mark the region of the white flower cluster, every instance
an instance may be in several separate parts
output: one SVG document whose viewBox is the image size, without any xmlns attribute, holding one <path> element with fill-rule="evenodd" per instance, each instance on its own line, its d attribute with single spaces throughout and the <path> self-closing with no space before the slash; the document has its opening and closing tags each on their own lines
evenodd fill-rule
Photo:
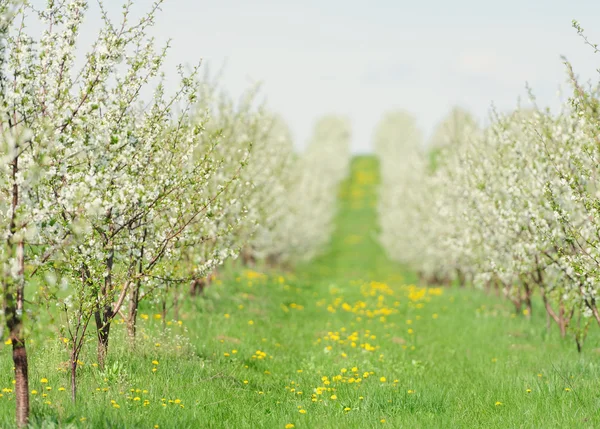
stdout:
<svg viewBox="0 0 600 429">
<path fill-rule="evenodd" d="M 433 144 L 424 150 L 413 118 L 404 113 L 384 119 L 377 136 L 375 146 L 381 160 L 382 186 L 379 210 L 382 230 L 381 240 L 390 256 L 418 271 L 426 282 L 469 283 L 501 292 L 514 303 L 518 313 L 531 314 L 531 301 L 533 293 L 539 293 L 550 319 L 557 323 L 563 336 L 571 329 L 580 348 L 591 319 L 600 323 L 597 298 L 600 282 L 600 141 L 598 137 L 600 101 L 598 87 L 585 88 L 577 82 L 570 65 L 566 62 L 573 93 L 557 114 L 538 108 L 519 108 L 508 114 L 493 113 L 490 125 L 481 130 L 467 112 L 455 108 L 435 132 Z"/>
</svg>

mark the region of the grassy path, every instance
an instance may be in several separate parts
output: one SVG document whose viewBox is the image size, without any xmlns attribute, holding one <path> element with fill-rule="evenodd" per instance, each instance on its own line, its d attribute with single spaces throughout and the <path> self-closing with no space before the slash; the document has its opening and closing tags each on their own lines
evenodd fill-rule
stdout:
<svg viewBox="0 0 600 429">
<path fill-rule="evenodd" d="M 377 241 L 376 203 L 377 163 L 372 157 L 358 157 L 352 163 L 352 174 L 340 190 L 340 209 L 331 246 L 324 256 L 290 274 L 264 274 L 259 270 L 228 273 L 200 299 L 186 301 L 179 320 L 162 321 L 148 309 L 141 314 L 140 341 L 134 354 L 124 338 L 124 329 L 115 328 L 108 371 L 101 372 L 93 363 L 93 337 L 80 366 L 80 402 L 74 407 L 68 397 L 68 377 L 63 364 L 68 358 L 57 336 L 40 328 L 30 347 L 34 415 L 33 424 L 38 427 L 193 428 L 338 428 L 553 427 L 600 427 L 600 408 L 598 335 L 589 338 L 585 353 L 578 355 L 572 343 L 539 329 L 543 324 L 512 315 L 511 308 L 498 298 L 471 291 L 416 287 L 398 266 L 387 260 Z M 0 427 L 9 427 L 12 420 L 11 365 L 6 348 L 0 358 Z M 542 308 L 534 309 L 534 317 L 543 318 Z"/>
<path fill-rule="evenodd" d="M 379 179 L 378 163 L 376 158 L 364 156 L 355 158 L 352 163 L 350 177 L 341 186 L 339 198 L 339 211 L 336 221 L 336 228 L 333 234 L 329 251 L 306 267 L 301 267 L 298 271 L 305 274 L 312 275 L 318 279 L 328 278 L 339 279 L 380 279 L 389 278 L 395 276 L 398 280 L 399 268 L 388 260 L 377 240 L 379 234 L 376 208 Z"/>
</svg>

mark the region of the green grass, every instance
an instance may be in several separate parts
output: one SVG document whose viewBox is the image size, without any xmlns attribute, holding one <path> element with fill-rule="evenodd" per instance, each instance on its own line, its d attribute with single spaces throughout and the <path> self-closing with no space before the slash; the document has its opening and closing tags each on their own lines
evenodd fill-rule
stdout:
<svg viewBox="0 0 600 429">
<path fill-rule="evenodd" d="M 509 428 L 600 427 L 600 356 L 597 349 L 599 336 L 594 326 L 582 353 L 578 355 L 572 340 L 561 340 L 554 328 L 547 334 L 543 309 L 535 305 L 532 321 L 514 315 L 508 302 L 474 290 L 410 288 L 415 279 L 405 270 L 388 260 L 378 244 L 376 215 L 377 163 L 372 157 L 358 157 L 352 162 L 352 175 L 340 189 L 340 208 L 332 243 L 326 254 L 292 273 L 269 272 L 258 268 L 251 272 L 230 267 L 202 298 L 185 300 L 180 324 L 172 320 L 165 330 L 150 306 L 141 310 L 149 318 L 140 320 L 140 339 L 135 350 L 128 347 L 122 325 L 113 328 L 108 366 L 116 369 L 103 374 L 94 366 L 94 336 L 86 347 L 79 373 L 79 403 L 70 404 L 68 374 L 60 369 L 69 357 L 55 334 L 38 326 L 33 335 L 33 344 L 29 344 L 31 388 L 39 392 L 33 396 L 33 427 L 154 428 L 282 428 L 291 423 L 297 428 L 429 428 L 454 427 Z M 0 389 L 13 387 L 9 349 L 4 344 L 0 357 Z M 14 414 L 13 393 L 4 393 L 0 401 L 0 427 L 11 427 Z"/>
</svg>

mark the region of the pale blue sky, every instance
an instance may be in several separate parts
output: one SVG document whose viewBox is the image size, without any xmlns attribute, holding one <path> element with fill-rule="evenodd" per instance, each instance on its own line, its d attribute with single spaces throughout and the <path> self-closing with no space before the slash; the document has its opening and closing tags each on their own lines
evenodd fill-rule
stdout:
<svg viewBox="0 0 600 429">
<path fill-rule="evenodd" d="M 571 26 L 571 19 L 578 19 L 594 41 L 600 42 L 600 1 L 550 0 L 520 0 L 486 1 L 482 0 L 360 1 L 354 0 L 254 1 L 232 0 L 209 1 L 189 0 L 166 0 L 154 31 L 159 41 L 173 38 L 169 61 L 173 67 L 178 63 L 194 63 L 202 57 L 214 69 L 227 61 L 222 85 L 233 94 L 238 94 L 252 82 L 264 81 L 263 93 L 272 109 L 280 113 L 291 127 L 298 147 L 303 147 L 318 116 L 330 113 L 346 114 L 353 123 L 353 151 L 369 152 L 374 128 L 384 112 L 396 108 L 409 109 L 416 115 L 423 130 L 429 134 L 437 121 L 454 105 L 462 105 L 484 120 L 492 102 L 502 109 L 513 107 L 528 81 L 543 104 L 556 103 L 556 90 L 566 80 L 560 54 L 567 55 L 580 75 L 586 78 L 594 77 L 600 63 L 590 48 L 586 47 Z M 110 10 L 119 11 L 121 0 L 105 0 Z M 136 10 L 146 9 L 152 3 L 148 0 L 138 0 Z"/>
</svg>

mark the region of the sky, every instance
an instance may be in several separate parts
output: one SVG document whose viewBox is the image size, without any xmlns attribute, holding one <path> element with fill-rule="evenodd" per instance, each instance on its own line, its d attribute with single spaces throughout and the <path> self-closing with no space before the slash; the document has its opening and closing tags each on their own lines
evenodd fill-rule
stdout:
<svg viewBox="0 0 600 429">
<path fill-rule="evenodd" d="M 541 105 L 557 106 L 560 85 L 568 93 L 565 70 L 560 55 L 566 55 L 582 79 L 596 79 L 600 56 L 582 41 L 570 24 L 573 19 L 578 20 L 592 41 L 600 42 L 600 1 L 574 0 L 424 0 L 416 1 L 394 0 L 269 0 L 165 0 L 152 33 L 160 44 L 172 39 L 167 66 L 174 70 L 177 64 L 196 64 L 200 59 L 214 71 L 225 65 L 220 85 L 235 97 L 254 83 L 262 81 L 262 93 L 271 109 L 281 115 L 291 128 L 297 148 L 305 147 L 317 117 L 328 114 L 346 115 L 352 123 L 352 148 L 355 153 L 369 152 L 375 127 L 386 111 L 405 108 L 413 113 L 426 136 L 430 135 L 436 123 L 454 106 L 462 106 L 484 122 L 493 103 L 500 111 L 516 107 L 519 97 L 526 98 L 525 86 L 528 82 Z M 109 13 L 119 13 L 121 0 L 104 0 Z M 147 10 L 152 2 L 148 0 L 136 0 L 135 11 Z"/>
</svg>

